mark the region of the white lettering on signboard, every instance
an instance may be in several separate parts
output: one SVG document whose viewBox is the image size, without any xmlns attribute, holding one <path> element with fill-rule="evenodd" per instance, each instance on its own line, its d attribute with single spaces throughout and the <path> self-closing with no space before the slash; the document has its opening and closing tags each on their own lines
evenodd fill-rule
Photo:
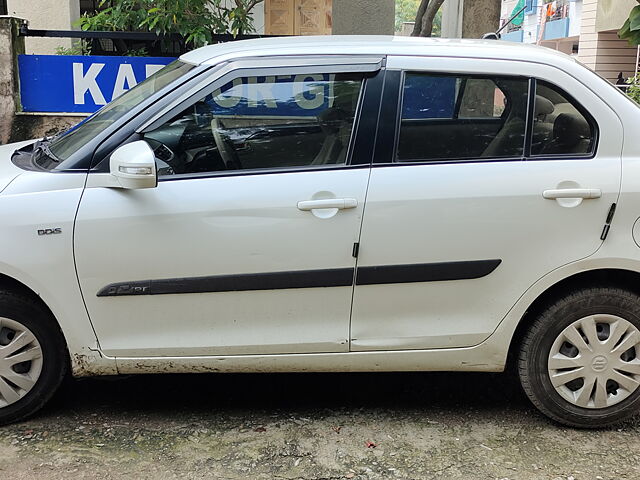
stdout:
<svg viewBox="0 0 640 480">
<path fill-rule="evenodd" d="M 73 63 L 73 80 L 74 104 L 79 105 L 85 105 L 85 96 L 87 92 L 91 95 L 93 102 L 97 105 L 105 105 L 107 102 L 101 89 L 97 81 L 98 76 L 105 66 L 105 63 L 95 63 L 91 64 L 85 73 L 83 63 Z M 112 99 L 116 98 L 138 83 L 131 64 L 120 64 L 118 69 L 112 93 Z M 147 64 L 145 67 L 145 74 L 147 78 L 165 66 L 160 64 Z"/>
<path fill-rule="evenodd" d="M 230 88 L 223 92 L 220 88 L 212 92 L 213 101 L 221 107 L 227 109 L 236 107 L 245 98 L 248 107 L 255 108 L 262 106 L 269 108 L 278 108 L 277 102 L 286 100 L 281 89 L 275 94 L 273 88 L 283 83 L 291 85 L 292 93 L 297 106 L 305 110 L 312 110 L 323 106 L 325 101 L 325 89 L 326 83 L 323 75 L 306 75 L 286 75 L 259 77 L 245 77 L 246 83 L 245 85 L 242 78 L 235 78 Z M 276 83 L 276 80 L 290 80 L 290 82 Z M 243 86 L 247 87 L 243 93 Z M 331 101 L 331 91 L 329 96 Z"/>
<path fill-rule="evenodd" d="M 159 64 L 148 64 L 146 65 L 145 66 L 145 72 L 146 78 L 147 78 L 155 73 L 165 67 L 165 65 Z"/>
<path fill-rule="evenodd" d="M 223 108 L 232 108 L 237 106 L 241 100 L 242 97 L 239 95 L 233 95 L 233 92 L 238 90 L 238 87 L 242 86 L 242 78 L 235 78 L 232 83 L 232 87 L 223 94 L 220 88 L 213 92 L 213 98 L 216 104 Z M 241 89 L 239 93 L 241 94 Z"/>
<path fill-rule="evenodd" d="M 73 79 L 74 101 L 76 105 L 85 105 L 85 94 L 88 90 L 93 99 L 93 102 L 97 105 L 104 105 L 107 103 L 97 83 L 96 78 L 105 65 L 106 64 L 98 63 L 91 64 L 86 73 L 83 72 L 83 63 L 73 63 Z"/>
<path fill-rule="evenodd" d="M 321 107 L 324 103 L 324 89 L 323 84 L 320 84 L 307 89 L 308 85 L 305 83 L 310 80 L 320 82 L 324 80 L 322 75 L 296 75 L 294 79 L 293 90 L 295 100 L 299 107 L 310 110 Z M 310 99 L 305 95 L 310 95 Z"/>
<path fill-rule="evenodd" d="M 137 83 L 133 69 L 132 64 L 121 64 L 118 69 L 113 91 L 112 100 L 116 98 L 122 94 L 129 89 L 135 86 Z M 125 82 L 128 85 L 125 89 Z"/>
</svg>

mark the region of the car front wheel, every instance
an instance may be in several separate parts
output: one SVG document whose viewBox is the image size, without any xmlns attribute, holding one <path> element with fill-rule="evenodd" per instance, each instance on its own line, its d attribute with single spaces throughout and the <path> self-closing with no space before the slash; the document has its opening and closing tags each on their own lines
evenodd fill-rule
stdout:
<svg viewBox="0 0 640 480">
<path fill-rule="evenodd" d="M 602 427 L 617 423 L 634 415 L 640 406 L 640 296 L 621 288 L 590 288 L 571 293 L 547 307 L 530 327 L 522 342 L 518 362 L 518 370 L 522 386 L 526 394 L 537 408 L 552 419 L 565 425 L 582 428 Z"/>
<path fill-rule="evenodd" d="M 50 313 L 36 299 L 9 291 L 0 291 L 0 425 L 19 421 L 36 412 L 51 398 L 59 386 L 68 369 L 67 364 L 66 347 L 61 333 Z"/>
</svg>

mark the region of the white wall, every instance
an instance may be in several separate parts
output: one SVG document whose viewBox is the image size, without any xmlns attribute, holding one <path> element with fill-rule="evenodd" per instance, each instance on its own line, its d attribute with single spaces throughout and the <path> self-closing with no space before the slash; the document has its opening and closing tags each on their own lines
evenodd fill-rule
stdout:
<svg viewBox="0 0 640 480">
<path fill-rule="evenodd" d="M 462 35 L 462 13 L 463 9 L 462 0 L 446 0 L 441 8 L 443 12 L 442 17 L 441 36 L 444 38 L 460 38 Z"/>
<path fill-rule="evenodd" d="M 532 15 L 525 14 L 523 25 L 523 29 L 524 33 L 523 40 L 524 43 L 536 43 L 537 41 L 538 27 L 540 23 L 540 8 L 538 8 L 535 14 L 530 14 Z"/>
<path fill-rule="evenodd" d="M 265 1 L 257 5 L 254 8 L 252 12 L 253 16 L 254 22 L 253 22 L 255 30 L 257 34 L 264 34 L 265 28 Z"/>
<path fill-rule="evenodd" d="M 581 31 L 582 19 L 582 10 L 583 4 L 582 0 L 579 0 L 574 2 L 570 2 L 569 7 L 569 15 L 570 19 L 569 30 L 569 37 L 579 36 Z"/>
<path fill-rule="evenodd" d="M 501 19 L 508 19 L 510 18 L 513 11 L 518 2 L 518 0 L 502 0 L 501 9 Z"/>
<path fill-rule="evenodd" d="M 30 28 L 35 29 L 70 30 L 75 28 L 71 26 L 79 17 L 79 0 L 7 0 L 7 9 L 9 15 L 28 20 Z M 71 46 L 71 39 L 61 38 L 50 38 L 28 37 L 25 41 L 26 54 L 54 54 L 56 47 L 62 46 L 67 48 Z"/>
</svg>

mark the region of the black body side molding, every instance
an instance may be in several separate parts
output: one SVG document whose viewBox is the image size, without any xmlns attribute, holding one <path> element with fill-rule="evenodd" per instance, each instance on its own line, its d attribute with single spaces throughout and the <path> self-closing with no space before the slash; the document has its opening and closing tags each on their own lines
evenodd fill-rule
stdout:
<svg viewBox="0 0 640 480">
<path fill-rule="evenodd" d="M 424 282 L 459 280 L 481 278 L 493 272 L 500 265 L 501 259 L 491 260 L 467 261 L 418 264 L 358 267 L 356 279 L 356 285 L 365 285 Z"/>
<path fill-rule="evenodd" d="M 266 273 L 210 276 L 136 281 L 114 283 L 106 286 L 97 293 L 97 297 L 118 296 L 227 292 L 234 291 L 248 291 L 305 288 L 336 287 L 353 286 L 354 268 L 339 268 L 337 269 L 292 271 Z M 497 268 L 502 260 L 481 260 L 477 261 L 446 262 L 438 263 L 359 267 L 356 276 L 356 285 L 369 285 L 442 281 L 480 278 L 490 274 Z"/>
</svg>

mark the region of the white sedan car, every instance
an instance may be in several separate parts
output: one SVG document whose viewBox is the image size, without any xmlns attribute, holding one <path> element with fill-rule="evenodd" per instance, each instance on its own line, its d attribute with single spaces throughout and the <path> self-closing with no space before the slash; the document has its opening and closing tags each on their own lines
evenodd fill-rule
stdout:
<svg viewBox="0 0 640 480">
<path fill-rule="evenodd" d="M 173 372 L 464 371 L 498 372 L 514 366 L 532 403 L 553 420 L 574 427 L 598 427 L 621 421 L 637 412 L 640 402 L 640 144 L 637 138 L 640 109 L 617 89 L 569 57 L 544 48 L 498 42 L 338 36 L 241 41 L 201 48 L 185 55 L 55 139 L 0 146 L 0 423 L 14 422 L 34 413 L 49 400 L 65 375 L 81 376 Z"/>
</svg>

